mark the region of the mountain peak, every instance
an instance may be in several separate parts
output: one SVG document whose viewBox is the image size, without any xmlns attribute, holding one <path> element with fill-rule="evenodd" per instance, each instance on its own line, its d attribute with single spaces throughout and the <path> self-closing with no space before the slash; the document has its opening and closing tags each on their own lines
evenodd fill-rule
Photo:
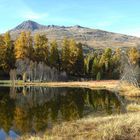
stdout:
<svg viewBox="0 0 140 140">
<path fill-rule="evenodd" d="M 28 21 L 25 21 L 20 24 L 16 27 L 15 26 L 14 30 L 31 30 L 32 31 L 44 28 L 46 26 L 41 25 L 36 22 L 30 20 L 26 20 Z"/>
</svg>

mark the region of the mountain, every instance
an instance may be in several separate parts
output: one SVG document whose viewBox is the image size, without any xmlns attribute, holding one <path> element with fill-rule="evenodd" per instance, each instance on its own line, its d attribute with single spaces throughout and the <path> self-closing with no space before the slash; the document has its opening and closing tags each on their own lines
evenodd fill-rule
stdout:
<svg viewBox="0 0 140 140">
<path fill-rule="evenodd" d="M 16 30 L 31 30 L 31 31 L 44 29 L 46 27 L 44 26 L 39 24 L 33 21 L 29 20 L 28 21 L 24 21 L 24 22 L 13 29 L 13 31 Z"/>
<path fill-rule="evenodd" d="M 96 29 L 93 29 L 85 27 L 79 26 L 80 25 L 65 27 L 66 26 L 47 25 L 47 26 L 39 24 L 33 21 L 29 20 L 27 21 L 25 21 L 16 27 L 9 31 L 13 39 L 17 39 L 16 38 L 20 33 L 22 31 L 31 31 L 32 36 L 33 35 L 37 33 L 43 34 L 47 36 L 49 40 L 51 40 L 56 39 L 59 43 L 64 37 L 71 38 L 75 38 L 77 42 L 80 42 L 84 44 L 85 48 L 99 48 L 97 49 L 109 47 L 113 48 L 120 47 L 126 48 L 129 47 L 134 47 L 140 44 L 140 38 L 132 36 L 125 35 L 117 33 L 114 33 Z"/>
</svg>

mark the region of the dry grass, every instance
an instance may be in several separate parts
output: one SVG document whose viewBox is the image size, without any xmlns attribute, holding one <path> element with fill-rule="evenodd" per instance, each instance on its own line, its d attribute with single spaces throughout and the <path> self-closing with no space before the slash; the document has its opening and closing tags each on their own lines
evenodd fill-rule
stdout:
<svg viewBox="0 0 140 140">
<path fill-rule="evenodd" d="M 108 90 L 115 91 L 117 86 L 119 82 L 119 80 L 102 80 L 100 81 L 86 81 L 80 82 L 82 81 L 78 82 L 77 81 L 71 82 L 43 82 L 45 83 L 37 82 L 28 82 L 24 83 L 23 81 L 16 81 L 16 86 L 32 86 L 49 87 L 80 87 L 94 89 L 104 89 Z M 121 83 L 121 87 L 118 88 L 120 89 L 118 89 L 120 93 L 121 94 L 125 96 L 132 97 L 140 97 L 140 88 L 138 88 L 134 86 L 127 83 Z"/>
<path fill-rule="evenodd" d="M 25 86 L 41 86 L 45 87 L 43 86 L 52 87 L 79 87 L 90 88 L 94 88 L 92 89 L 97 88 L 110 89 L 114 89 L 116 85 L 118 82 L 118 80 L 102 80 L 100 81 L 86 81 L 80 82 L 82 81 L 78 82 L 77 81 L 71 82 L 46 82 L 42 83 L 38 82 L 31 83 L 33 82 L 29 82 L 23 83 L 25 82 L 19 82 L 21 83 L 17 82 L 16 85 L 20 86 L 18 85 Z"/>
<path fill-rule="evenodd" d="M 124 97 L 131 102 L 138 103 L 140 103 L 140 97 L 130 97 L 126 96 L 128 97 Z"/>
<path fill-rule="evenodd" d="M 133 104 L 129 104 L 127 107 L 127 110 L 130 111 L 140 111 L 140 105 L 135 103 L 131 103 Z"/>
<path fill-rule="evenodd" d="M 81 140 L 106 140 L 139 140 L 140 138 L 140 112 L 136 112 L 138 113 L 132 113 L 120 115 L 105 117 L 89 118 L 83 119 L 73 122 L 67 122 L 60 125 L 55 126 L 50 132 L 46 132 L 45 136 L 41 137 L 30 137 L 22 138 L 22 140 L 26 139 L 31 140 L 45 140 L 49 139 L 56 140 Z"/>
<path fill-rule="evenodd" d="M 119 90 L 120 90 L 120 94 L 131 97 L 140 97 L 140 88 L 138 88 L 134 86 L 127 83 L 122 83 L 122 84 Z"/>
</svg>

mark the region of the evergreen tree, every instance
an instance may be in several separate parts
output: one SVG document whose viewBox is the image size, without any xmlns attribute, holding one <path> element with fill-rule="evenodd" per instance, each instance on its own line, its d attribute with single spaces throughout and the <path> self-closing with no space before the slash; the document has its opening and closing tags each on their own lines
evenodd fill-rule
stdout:
<svg viewBox="0 0 140 140">
<path fill-rule="evenodd" d="M 109 62 L 111 58 L 112 54 L 112 50 L 110 48 L 106 48 L 103 54 L 102 55 L 101 60 L 100 58 L 100 63 L 101 65 L 105 65 L 106 71 L 108 68 Z"/>
<path fill-rule="evenodd" d="M 4 65 L 4 61 L 6 50 L 4 45 L 4 41 L 3 36 L 0 35 L 0 68 L 3 69 Z"/>
<path fill-rule="evenodd" d="M 53 67 L 58 68 L 56 69 L 60 70 L 60 59 L 59 55 L 58 46 L 56 40 L 55 40 L 51 42 L 50 47 L 50 66 Z"/>
<path fill-rule="evenodd" d="M 91 68 L 92 64 L 91 66 L 92 62 L 91 64 L 93 58 L 92 57 L 89 53 L 85 58 L 84 61 L 84 73 L 86 76 L 90 76 L 91 72 Z"/>
<path fill-rule="evenodd" d="M 0 40 L 0 57 L 1 63 L 0 61 L 0 66 L 3 70 L 8 72 L 10 69 L 14 67 L 15 61 L 14 54 L 14 50 L 13 41 L 12 43 L 10 35 L 7 31 L 7 33 L 5 33 L 3 37 L 1 35 Z"/>
<path fill-rule="evenodd" d="M 47 65 L 49 62 L 49 58 L 48 60 L 49 56 L 48 44 L 48 40 L 45 35 L 42 35 L 36 34 L 34 38 L 35 53 L 35 57 L 36 61 L 40 62 L 41 61 L 46 63 Z"/>
<path fill-rule="evenodd" d="M 78 51 L 77 58 L 75 66 L 76 71 L 75 69 L 75 72 L 79 75 L 83 75 L 84 73 L 84 57 L 83 53 L 82 44 L 80 43 L 77 44 Z"/>
<path fill-rule="evenodd" d="M 112 57 L 112 68 L 111 66 L 112 72 L 112 78 L 119 79 L 119 77 L 121 69 L 121 60 L 120 62 L 121 58 L 121 51 L 118 47 L 115 51 L 113 56 Z"/>
<path fill-rule="evenodd" d="M 92 72 L 92 76 L 95 80 L 96 78 L 96 76 L 99 71 L 99 62 L 96 56 L 93 60 L 92 66 L 92 70 L 91 74 Z"/>
<path fill-rule="evenodd" d="M 61 56 L 62 62 L 62 70 L 66 71 L 68 73 L 69 72 L 70 62 L 69 63 L 70 57 L 70 53 L 69 40 L 65 38 L 64 39 L 62 42 L 62 52 Z"/>
<path fill-rule="evenodd" d="M 33 41 L 33 37 L 32 37 L 30 32 L 26 32 L 27 42 L 28 53 L 28 57 L 30 60 L 34 60 L 34 54 Z"/>
<path fill-rule="evenodd" d="M 5 32 L 4 38 L 4 42 L 6 50 L 5 57 L 5 67 L 9 72 L 11 68 L 12 70 L 15 66 L 15 60 L 14 49 L 14 45 L 12 39 L 11 41 L 11 37 L 8 31 L 6 34 Z"/>
<path fill-rule="evenodd" d="M 17 39 L 15 43 L 15 53 L 16 59 L 23 59 L 27 58 L 31 59 L 33 54 L 33 48 L 32 43 L 33 45 L 32 40 L 30 34 L 31 33 L 22 32 L 18 38 Z"/>
<path fill-rule="evenodd" d="M 79 51 L 75 40 L 73 39 L 71 39 L 69 43 L 70 51 L 69 65 L 69 73 L 73 75 L 75 75 L 76 69 L 77 65 L 76 67 L 76 63 L 78 58 L 78 51 Z"/>
<path fill-rule="evenodd" d="M 137 49 L 138 48 L 132 47 L 134 48 L 130 48 L 128 51 L 128 56 L 130 60 L 130 61 L 132 64 L 136 64 L 138 61 L 140 57 L 140 55 Z"/>
<path fill-rule="evenodd" d="M 103 74 L 104 78 L 108 78 L 107 79 L 111 77 L 112 73 L 111 68 L 112 63 L 111 65 L 112 51 L 110 48 L 106 48 L 103 54 L 102 54 L 99 64 L 100 62 L 100 67 L 102 67 L 103 72 L 102 76 Z"/>
</svg>

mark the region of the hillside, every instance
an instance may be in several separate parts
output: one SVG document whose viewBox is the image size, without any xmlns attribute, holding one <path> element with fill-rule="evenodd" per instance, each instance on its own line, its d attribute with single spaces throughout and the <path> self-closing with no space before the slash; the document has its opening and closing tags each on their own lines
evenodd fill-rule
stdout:
<svg viewBox="0 0 140 140">
<path fill-rule="evenodd" d="M 25 21 L 16 27 L 14 29 L 10 30 L 10 34 L 11 34 L 13 39 L 16 39 L 17 35 L 22 31 L 31 31 L 32 35 L 33 35 L 36 33 L 45 34 L 48 38 L 50 40 L 56 39 L 58 42 L 62 40 L 64 37 L 71 38 L 75 38 L 77 42 L 81 42 L 81 43 L 85 44 L 85 47 L 92 48 L 102 48 L 109 47 L 113 48 L 120 47 L 133 47 L 138 45 L 139 43 L 140 45 L 140 38 L 132 36 L 125 35 L 116 33 L 109 32 L 101 30 L 84 27 L 78 26 L 80 25 L 66 27 L 64 26 L 49 25 L 47 26 L 39 24 L 33 21 L 27 20 L 29 21 Z"/>
</svg>

